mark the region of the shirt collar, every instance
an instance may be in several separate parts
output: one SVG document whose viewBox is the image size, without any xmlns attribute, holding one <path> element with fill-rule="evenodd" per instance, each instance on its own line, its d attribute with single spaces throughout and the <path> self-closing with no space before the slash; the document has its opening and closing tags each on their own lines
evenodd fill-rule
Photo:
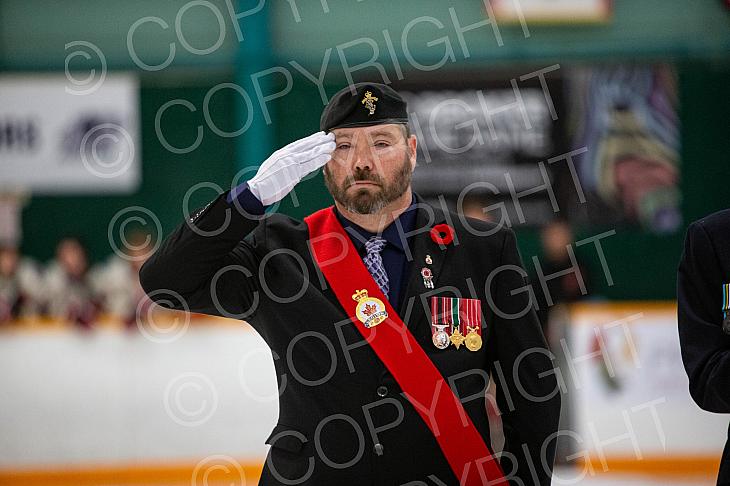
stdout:
<svg viewBox="0 0 730 486">
<path fill-rule="evenodd" d="M 364 246 L 364 242 L 376 234 L 365 229 L 348 219 L 334 205 L 335 214 L 345 230 L 352 235 L 360 235 L 360 237 L 351 238 L 356 248 L 360 251 Z M 414 193 L 411 191 L 411 202 L 408 208 L 396 218 L 400 223 L 400 227 L 405 234 L 411 233 L 415 224 L 416 210 L 416 202 Z M 383 230 L 381 235 L 387 242 L 402 251 L 405 251 L 404 242 L 399 233 L 399 225 L 395 224 L 395 219 Z"/>
</svg>

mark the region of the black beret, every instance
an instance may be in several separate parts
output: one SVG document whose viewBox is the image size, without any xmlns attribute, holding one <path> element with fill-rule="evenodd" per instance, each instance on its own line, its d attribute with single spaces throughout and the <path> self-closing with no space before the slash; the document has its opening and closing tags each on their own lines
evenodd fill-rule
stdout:
<svg viewBox="0 0 730 486">
<path fill-rule="evenodd" d="M 394 90 L 386 85 L 378 83 L 358 83 L 342 89 L 332 98 L 323 111 L 320 121 L 320 129 L 327 132 L 335 128 L 356 127 L 390 123 L 407 124 L 408 118 L 405 100 Z"/>
</svg>

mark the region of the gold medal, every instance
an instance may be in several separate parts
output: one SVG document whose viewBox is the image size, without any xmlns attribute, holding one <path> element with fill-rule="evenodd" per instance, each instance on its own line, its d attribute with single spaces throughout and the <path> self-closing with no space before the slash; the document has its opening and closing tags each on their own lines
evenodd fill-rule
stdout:
<svg viewBox="0 0 730 486">
<path fill-rule="evenodd" d="M 452 332 L 450 339 L 451 341 L 457 349 L 464 343 L 465 338 L 461 333 L 458 328 L 455 328 Z"/>
<path fill-rule="evenodd" d="M 468 326 L 468 333 L 465 339 L 465 344 L 467 348 L 471 351 L 477 351 L 481 348 L 482 344 L 482 339 L 480 335 L 476 331 L 475 327 Z"/>
</svg>

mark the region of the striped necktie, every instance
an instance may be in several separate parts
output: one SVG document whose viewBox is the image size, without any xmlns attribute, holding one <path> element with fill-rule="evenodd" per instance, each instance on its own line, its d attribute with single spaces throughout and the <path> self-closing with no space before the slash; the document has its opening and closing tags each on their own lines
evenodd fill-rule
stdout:
<svg viewBox="0 0 730 486">
<path fill-rule="evenodd" d="M 387 273 L 384 267 L 381 252 L 387 242 L 384 238 L 377 236 L 372 236 L 365 244 L 365 246 L 367 253 L 363 260 L 368 270 L 377 284 L 385 295 L 388 296 L 389 286 L 389 282 Z"/>
</svg>

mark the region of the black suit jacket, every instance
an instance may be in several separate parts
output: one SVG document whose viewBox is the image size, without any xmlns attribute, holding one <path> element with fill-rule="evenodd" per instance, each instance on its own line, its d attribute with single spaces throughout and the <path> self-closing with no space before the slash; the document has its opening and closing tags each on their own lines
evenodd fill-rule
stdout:
<svg viewBox="0 0 730 486">
<path fill-rule="evenodd" d="M 280 417 L 267 442 L 271 445 L 260 484 L 350 485 L 458 484 L 434 436 L 381 361 L 364 340 L 313 263 L 307 242 L 308 229 L 305 223 L 276 213 L 263 218 L 247 217 L 226 202 L 224 193 L 174 230 L 140 270 L 140 282 L 152 299 L 167 307 L 246 320 L 262 336 L 272 351 L 280 392 Z M 474 236 L 456 215 L 427 204 L 416 193 L 417 217 L 411 244 L 413 264 L 398 313 L 459 398 L 486 444 L 491 445 L 484 396 L 490 371 L 496 380 L 506 439 L 502 468 L 526 485 L 550 483 L 561 398 L 549 354 L 533 310 L 513 231 L 469 218 L 472 228 L 491 235 Z M 432 344 L 428 296 L 432 295 L 477 298 L 482 300 L 484 346 L 477 352 L 451 346 L 441 351 Z M 429 236 L 431 226 L 446 222 L 455 229 L 456 240 L 442 249 Z M 435 289 L 426 289 L 420 274 L 426 255 L 431 255 Z"/>
<path fill-rule="evenodd" d="M 708 216 L 691 224 L 687 231 L 684 250 L 678 271 L 678 286 L 677 290 L 679 334 L 683 361 L 689 378 L 689 391 L 695 402 L 705 410 L 718 413 L 730 413 L 730 327 L 726 326 L 723 332 L 722 297 L 722 285 L 730 282 L 730 210 L 724 210 Z M 730 484 L 730 443 L 727 443 L 724 451 L 717 484 Z"/>
</svg>

